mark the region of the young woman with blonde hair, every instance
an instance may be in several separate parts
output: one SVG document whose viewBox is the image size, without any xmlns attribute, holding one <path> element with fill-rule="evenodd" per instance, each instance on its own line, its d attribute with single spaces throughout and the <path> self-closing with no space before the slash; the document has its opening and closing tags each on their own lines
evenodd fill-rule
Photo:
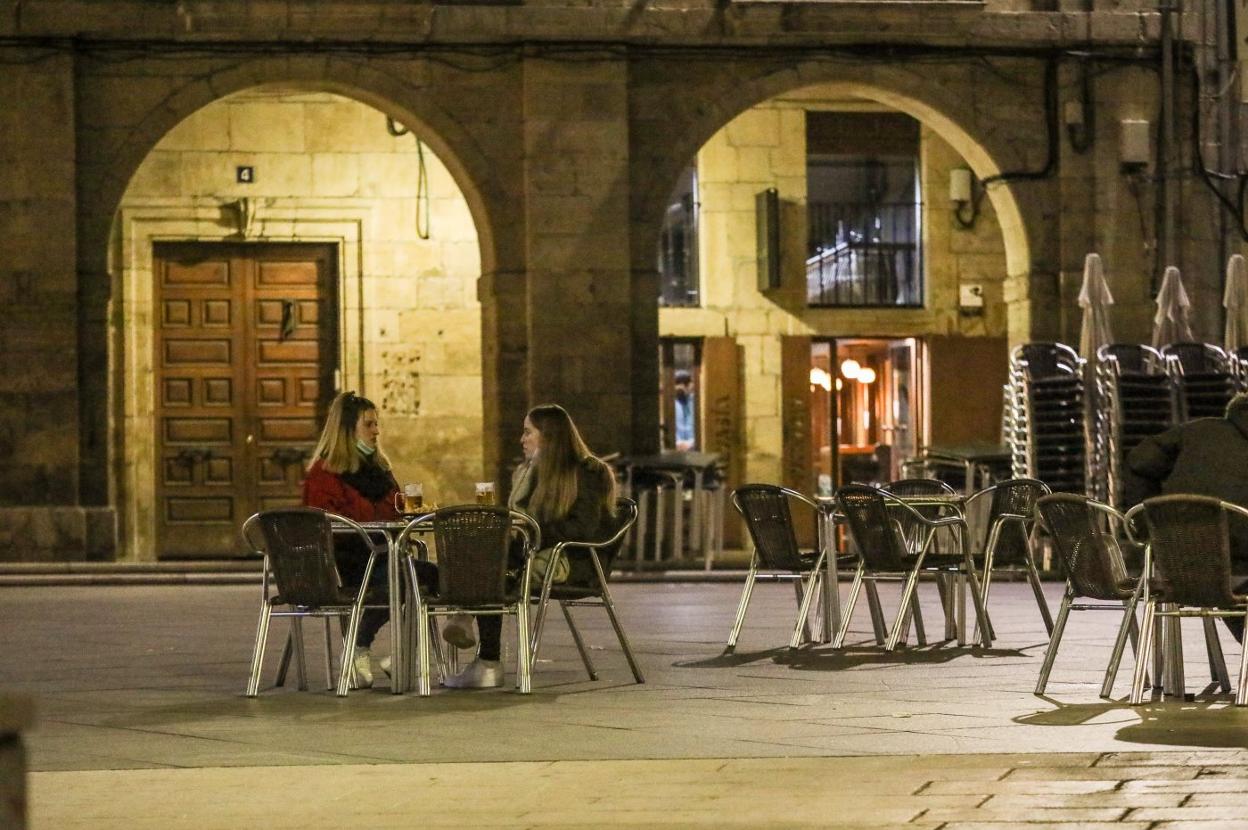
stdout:
<svg viewBox="0 0 1248 830">
<path fill-rule="evenodd" d="M 615 530 L 616 483 L 611 467 L 591 453 L 566 410 L 555 404 L 533 407 L 524 420 L 521 442 L 525 460 L 514 473 L 509 506 L 528 513 L 538 521 L 543 549 L 564 541 L 598 541 L 610 537 Z M 484 615 L 477 620 L 481 643 L 477 659 L 459 674 L 446 680 L 445 685 L 455 688 L 482 688 L 502 685 L 503 675 L 500 660 L 501 617 Z M 554 575 L 557 580 L 587 585 L 594 577 L 592 561 L 573 550 L 566 561 L 568 571 Z M 458 647 L 472 646 L 471 630 L 462 618 L 444 627 L 444 638 Z"/>
<path fill-rule="evenodd" d="M 379 446 L 380 425 L 377 408 L 373 402 L 352 392 L 343 392 L 330 405 L 325 424 L 303 483 L 302 504 L 344 516 L 358 522 L 396 520 L 401 518 L 394 505 L 398 489 L 389 460 Z M 389 615 L 383 609 L 366 609 L 361 619 L 352 656 L 357 686 L 370 687 L 373 681 L 370 649 L 378 631 L 385 625 Z M 352 534 L 336 540 L 335 557 L 344 586 L 359 588 L 369 553 L 361 539 Z M 424 586 L 437 585 L 436 566 L 417 562 L 419 582 Z M 372 588 L 384 594 L 389 587 L 385 566 L 374 568 L 370 582 Z M 388 674 L 388 657 L 380 662 Z"/>
</svg>

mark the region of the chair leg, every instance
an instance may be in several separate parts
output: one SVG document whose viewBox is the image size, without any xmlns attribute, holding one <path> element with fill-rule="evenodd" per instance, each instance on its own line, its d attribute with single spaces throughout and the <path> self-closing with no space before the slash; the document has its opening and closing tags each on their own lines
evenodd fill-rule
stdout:
<svg viewBox="0 0 1248 830">
<path fill-rule="evenodd" d="M 1050 635 L 1050 641 L 1046 650 L 1034 694 L 1039 696 L 1044 694 L 1070 610 L 1074 595 L 1073 589 L 1068 581 L 1060 607 L 1056 623 Z"/>
<path fill-rule="evenodd" d="M 274 687 L 279 688 L 284 686 L 294 651 L 294 642 L 293 631 L 288 631 L 288 636 L 284 642 L 282 654 L 279 659 L 278 669 L 274 679 Z"/>
<path fill-rule="evenodd" d="M 732 653 L 735 649 L 748 607 L 754 586 L 757 569 L 757 554 L 755 553 L 750 569 L 747 575 L 739 602 L 735 620 L 724 653 Z"/>
<path fill-rule="evenodd" d="M 887 632 L 883 609 L 879 596 L 878 587 L 874 579 L 867 581 L 866 587 L 868 603 L 876 645 L 883 646 L 887 638 Z"/>
<path fill-rule="evenodd" d="M 565 602 L 560 601 L 559 605 L 567 623 L 584 665 L 591 680 L 596 681 L 598 677 L 596 670 L 589 655 L 588 650 L 569 610 Z"/>
<path fill-rule="evenodd" d="M 416 681 L 417 692 L 419 696 L 427 696 L 431 695 L 430 648 L 430 642 L 433 638 L 429 635 L 435 630 L 432 626 L 427 605 L 422 601 L 417 603 L 413 611 L 417 629 L 422 634 L 417 638 L 416 649 L 417 674 Z"/>
<path fill-rule="evenodd" d="M 892 651 L 896 649 L 900 637 L 903 631 L 903 626 L 916 586 L 921 565 L 921 558 L 916 563 L 913 570 L 909 573 L 903 588 L 898 611 L 893 625 L 885 644 L 885 651 Z"/>
<path fill-rule="evenodd" d="M 641 684 L 645 683 L 644 677 L 632 650 L 631 645 L 623 628 L 619 621 L 612 596 L 604 583 L 602 587 L 602 601 L 636 683 Z"/>
<path fill-rule="evenodd" d="M 1232 691 L 1229 675 L 1220 643 L 1215 621 L 1212 617 L 1204 617 L 1203 622 L 1206 646 L 1212 681 L 1217 682 L 1221 692 L 1228 693 Z"/>
<path fill-rule="evenodd" d="M 1242 706 L 1248 705 L 1248 646 L 1241 648 L 1241 657 L 1239 670 L 1238 687 L 1235 699 L 1235 706 Z M 1248 615 L 1246 615 L 1245 622 L 1248 622 Z"/>
<path fill-rule="evenodd" d="M 946 572 L 937 573 L 936 583 L 944 617 L 944 639 L 947 641 L 956 638 L 956 623 L 952 605 L 952 598 L 949 586 L 949 576 Z"/>
<path fill-rule="evenodd" d="M 804 589 L 804 582 L 799 575 L 797 579 L 793 581 L 796 602 L 800 609 L 803 605 L 806 592 Z M 799 618 L 801 639 L 808 642 L 812 640 L 808 617 L 809 610 L 807 606 L 807 613 Z M 791 648 L 797 648 L 794 644 Z"/>
<path fill-rule="evenodd" d="M 805 583 L 803 590 L 801 577 L 794 583 L 799 590 L 799 605 L 798 618 L 789 645 L 789 649 L 796 649 L 800 644 L 803 635 L 807 641 L 811 641 L 808 619 L 811 604 L 818 586 L 817 569 Z"/>
<path fill-rule="evenodd" d="M 1054 622 L 1044 594 L 1042 583 L 1029 547 L 1025 554 L 1027 577 L 1030 583 L 1047 632 L 1051 635 L 1054 627 Z"/>
<path fill-rule="evenodd" d="M 326 691 L 334 689 L 332 661 L 333 656 L 332 645 L 331 618 L 327 616 L 323 618 L 324 622 L 324 664 L 326 680 Z"/>
<path fill-rule="evenodd" d="M 272 610 L 269 603 L 266 599 L 262 603 L 253 650 L 252 659 L 246 692 L 247 697 L 257 697 L 263 656 L 265 649 Z"/>
<path fill-rule="evenodd" d="M 855 571 L 842 615 L 841 624 L 833 643 L 833 648 L 838 649 L 842 648 L 852 617 L 853 613 L 864 579 L 864 565 L 860 562 Z M 871 596 L 870 589 L 867 597 Z"/>
<path fill-rule="evenodd" d="M 977 593 L 979 601 L 977 607 L 987 607 L 993 572 L 992 568 L 994 559 L 994 546 L 991 542 L 985 554 L 984 564 Z M 984 623 L 984 617 L 977 612 L 977 617 L 974 632 L 973 639 L 982 640 L 981 633 Z M 974 574 L 973 559 L 968 558 L 970 562 L 968 566 L 969 572 Z M 990 639 L 996 636 L 990 629 L 988 635 Z M 993 538 L 997 535 L 994 531 Z"/>
<path fill-rule="evenodd" d="M 916 585 L 916 590 L 912 598 L 911 607 L 915 627 L 917 644 L 920 646 L 924 646 L 928 645 L 921 608 Z"/>
<path fill-rule="evenodd" d="M 976 605 L 977 625 L 979 632 L 979 640 L 984 648 L 991 648 L 994 634 L 990 618 L 986 609 L 986 591 L 981 595 L 972 561 L 968 553 L 966 558 L 967 576 L 971 583 L 972 597 Z"/>
<path fill-rule="evenodd" d="M 519 677 L 518 682 L 519 692 L 526 695 L 531 693 L 532 689 L 531 673 L 533 664 L 530 651 L 528 607 L 529 602 L 527 596 L 522 596 L 516 603 L 517 645 L 517 670 Z"/>
<path fill-rule="evenodd" d="M 291 617 L 289 637 L 293 640 L 297 677 L 297 690 L 306 692 L 308 688 L 302 622 L 299 617 Z"/>
<path fill-rule="evenodd" d="M 343 643 L 337 695 L 341 697 L 347 696 L 349 684 L 353 671 L 353 657 L 354 645 L 358 631 L 360 619 L 362 615 L 362 607 L 357 603 L 350 613 L 348 626 Z"/>
<path fill-rule="evenodd" d="M 1112 688 L 1118 672 L 1127 640 L 1135 629 L 1135 608 L 1138 602 L 1139 588 L 1135 592 L 1130 599 L 1124 601 L 1124 614 L 1115 641 L 1100 693 L 1100 698 L 1109 699 L 1112 695 Z"/>
<path fill-rule="evenodd" d="M 1143 693 L 1144 679 L 1149 660 L 1155 646 L 1153 636 L 1155 613 L 1155 601 L 1150 597 L 1145 603 L 1142 622 L 1140 628 L 1140 647 L 1136 658 L 1130 700 L 1130 705 L 1139 705 L 1143 703 Z M 1154 677 L 1159 676 L 1154 668 Z"/>
</svg>

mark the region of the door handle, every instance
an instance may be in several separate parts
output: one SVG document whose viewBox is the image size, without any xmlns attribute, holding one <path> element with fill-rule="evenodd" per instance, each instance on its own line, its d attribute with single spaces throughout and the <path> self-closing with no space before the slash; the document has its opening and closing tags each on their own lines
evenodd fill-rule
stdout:
<svg viewBox="0 0 1248 830">
<path fill-rule="evenodd" d="M 254 443 L 254 434 L 247 434 L 245 441 L 246 444 L 250 445 Z"/>
</svg>

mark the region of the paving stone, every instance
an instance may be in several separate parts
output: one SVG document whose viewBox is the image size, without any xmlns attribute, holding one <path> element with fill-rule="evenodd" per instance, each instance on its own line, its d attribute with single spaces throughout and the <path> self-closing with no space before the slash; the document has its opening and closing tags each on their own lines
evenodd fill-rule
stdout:
<svg viewBox="0 0 1248 830">
<path fill-rule="evenodd" d="M 649 682 L 633 685 L 606 620 L 586 615 L 584 629 L 603 679 L 587 680 L 565 627 L 551 626 L 530 697 L 505 689 L 471 693 L 438 690 L 429 698 L 390 695 L 384 685 L 340 699 L 322 689 L 315 646 L 311 649 L 310 692 L 266 688 L 256 700 L 240 696 L 255 617 L 254 588 L 221 586 L 0 589 L 0 675 L 8 687 L 37 694 L 42 726 L 28 735 L 32 813 L 35 830 L 231 828 L 253 824 L 302 830 L 335 815 L 367 827 L 577 827 L 581 826 L 798 827 L 823 826 L 878 828 L 1095 828 L 1232 827 L 1248 799 L 1248 751 L 1229 742 L 1242 739 L 1244 712 L 1224 704 L 1164 702 L 1138 707 L 1097 699 L 1097 678 L 1113 623 L 1063 644 L 1064 669 L 1072 679 L 1044 699 L 1031 694 L 1043 639 L 1025 584 L 1003 583 L 994 588 L 994 613 L 1003 642 L 990 653 L 948 645 L 886 654 L 869 647 L 839 655 L 822 646 L 787 653 L 792 595 L 761 592 L 749 617 L 753 647 L 724 657 L 721 643 L 740 589 L 732 584 L 619 585 L 615 593 Z M 298 792 L 293 807 L 273 794 Z M 266 662 L 266 681 L 274 674 L 276 652 Z"/>
</svg>

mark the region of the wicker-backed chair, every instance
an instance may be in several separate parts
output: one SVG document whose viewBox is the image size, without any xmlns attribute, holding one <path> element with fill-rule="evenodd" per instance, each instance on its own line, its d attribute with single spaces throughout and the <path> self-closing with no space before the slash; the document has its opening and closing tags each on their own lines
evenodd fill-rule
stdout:
<svg viewBox="0 0 1248 830">
<path fill-rule="evenodd" d="M 972 554 L 983 558 L 980 582 L 983 605 L 987 606 L 994 568 L 999 564 L 1022 563 L 1047 632 L 1052 635 L 1054 624 L 1034 559 L 1031 543 L 1031 531 L 1034 525 L 1034 508 L 1038 499 L 1049 494 L 1051 489 L 1040 480 L 1029 478 L 1014 478 L 986 487 L 968 497 L 965 507 L 969 512 L 980 498 L 991 497 L 982 549 Z"/>
<path fill-rule="evenodd" d="M 1063 493 L 1044 496 L 1035 503 L 1036 516 L 1049 533 L 1066 578 L 1065 591 L 1046 651 L 1035 691 L 1036 696 L 1044 694 L 1069 614 L 1073 610 L 1108 610 L 1122 612 L 1122 618 L 1100 692 L 1102 698 L 1110 698 L 1128 635 L 1138 653 L 1138 627 L 1135 616 L 1135 610 L 1143 585 L 1143 578 L 1132 578 L 1127 571 L 1119 541 L 1124 529 L 1124 516 L 1112 507 L 1081 495 Z"/>
<path fill-rule="evenodd" d="M 745 619 L 755 582 L 761 580 L 784 580 L 793 582 L 797 596 L 799 609 L 789 648 L 795 650 L 809 633 L 807 621 L 812 600 L 824 577 L 825 552 L 829 545 L 822 543 L 816 551 L 802 551 L 798 545 L 790 505 L 790 499 L 808 505 L 818 516 L 819 506 L 806 496 L 790 489 L 768 484 L 746 484 L 732 492 L 732 502 L 745 521 L 754 549 L 732 629 L 724 653 L 733 653 Z"/>
<path fill-rule="evenodd" d="M 965 519 L 961 514 L 932 519 L 893 494 L 865 485 L 846 485 L 837 490 L 836 501 L 857 545 L 859 558 L 842 623 L 834 644 L 837 648 L 843 644 L 862 583 L 882 579 L 905 579 L 895 622 L 884 645 L 887 650 L 895 649 L 904 630 L 905 619 L 910 612 L 919 577 L 922 573 L 949 574 L 960 580 L 964 578 L 971 580 L 978 620 L 986 623 L 980 627 L 980 639 L 985 648 L 991 646 L 991 631 L 982 602 L 973 562 L 965 545 Z M 959 556 L 926 558 L 936 533 L 943 528 L 955 528 L 962 548 Z M 922 538 L 908 543 L 900 517 L 923 528 Z M 958 620 L 959 643 L 965 643 L 965 620 Z"/>
<path fill-rule="evenodd" d="M 1133 520 L 1142 515 L 1147 529 L 1146 570 L 1152 577 L 1145 582 L 1143 597 L 1142 645 L 1136 668 L 1131 699 L 1133 705 L 1143 701 L 1144 672 L 1149 654 L 1155 646 L 1152 636 L 1157 616 L 1170 617 L 1174 622 L 1174 643 L 1180 644 L 1178 622 L 1184 616 L 1201 617 L 1205 622 L 1206 643 L 1211 663 L 1220 663 L 1222 655 L 1212 623 L 1213 617 L 1240 617 L 1248 621 L 1248 595 L 1237 594 L 1233 591 L 1229 524 L 1232 514 L 1248 520 L 1248 509 L 1210 497 L 1191 495 L 1168 495 L 1145 500 L 1126 514 L 1128 531 L 1134 533 Z M 1235 702 L 1237 706 L 1248 705 L 1248 647 L 1242 650 Z M 1214 665 L 1214 673 L 1229 692 L 1229 678 Z M 1176 659 L 1171 673 L 1181 679 L 1181 659 Z M 1172 657 L 1180 658 L 1177 647 Z"/>
<path fill-rule="evenodd" d="M 535 521 L 526 514 L 500 506 L 484 505 L 464 505 L 444 508 L 413 520 L 405 535 L 415 526 L 432 518 L 438 561 L 439 585 L 436 595 L 423 595 L 417 582 L 414 562 L 408 558 L 409 586 L 414 595 L 413 626 L 409 630 L 423 634 L 431 630 L 430 619 L 460 613 L 476 616 L 516 616 L 518 629 L 517 685 L 521 694 L 531 693 L 531 662 L 529 657 L 528 602 L 530 579 L 530 555 L 540 544 L 540 532 Z M 418 694 L 426 696 L 431 693 L 429 636 L 415 636 L 417 683 Z M 515 533 L 524 537 L 524 564 L 519 580 L 508 575 L 508 550 Z"/>
<path fill-rule="evenodd" d="M 570 630 L 590 680 L 597 680 L 598 676 L 585 644 L 569 609 L 573 607 L 599 607 L 605 609 L 636 682 L 645 683 L 644 677 L 618 618 L 615 604 L 607 584 L 611 560 L 621 545 L 625 536 L 637 520 L 639 506 L 632 499 L 622 498 L 617 501 L 617 530 L 610 538 L 599 542 L 560 542 L 553 547 L 549 564 L 546 569 L 539 594 L 531 599 L 536 605 L 530 649 L 531 661 L 536 663 L 549 603 L 552 599 L 558 603 Z M 558 562 L 565 556 L 586 556 L 594 567 L 594 585 L 567 584 L 553 584 Z"/>
<path fill-rule="evenodd" d="M 345 517 L 314 508 L 288 508 L 257 513 L 246 520 L 241 529 L 242 538 L 254 550 L 263 554 L 262 601 L 246 693 L 248 697 L 256 697 L 271 617 L 289 617 L 294 651 L 301 690 L 307 688 L 301 622 L 304 617 L 326 617 L 326 661 L 329 674 L 330 648 L 329 618 L 346 616 L 348 620 L 337 685 L 337 696 L 347 696 L 353 668 L 351 654 L 364 608 L 389 608 L 388 598 L 370 593 L 368 586 L 377 559 L 386 555 L 386 545 L 375 540 L 355 522 Z M 370 552 L 360 587 L 350 590 L 342 588 L 334 556 L 332 521 L 352 527 L 361 536 Z"/>
<path fill-rule="evenodd" d="M 892 481 L 881 489 L 902 499 L 928 497 L 947 498 L 957 496 L 957 491 L 946 482 L 931 478 L 908 478 Z M 911 550 L 921 544 L 926 528 L 922 523 L 913 521 L 909 513 L 895 516 Z M 939 579 L 937 583 L 946 620 L 945 635 L 948 639 L 954 636 L 954 618 L 952 600 L 953 595 L 945 579 Z M 930 506 L 912 505 L 918 513 L 930 519 L 938 519 L 948 511 L 948 507 L 937 505 Z M 915 621 L 920 645 L 927 644 L 920 607 L 916 596 L 911 612 Z M 956 546 L 957 538 L 950 528 L 943 541 L 939 533 L 934 538 L 929 555 L 940 552 L 943 544 L 952 540 Z M 901 640 L 904 644 L 908 631 L 908 622 L 903 628 Z M 875 581 L 869 581 L 866 586 L 873 589 Z"/>
</svg>

